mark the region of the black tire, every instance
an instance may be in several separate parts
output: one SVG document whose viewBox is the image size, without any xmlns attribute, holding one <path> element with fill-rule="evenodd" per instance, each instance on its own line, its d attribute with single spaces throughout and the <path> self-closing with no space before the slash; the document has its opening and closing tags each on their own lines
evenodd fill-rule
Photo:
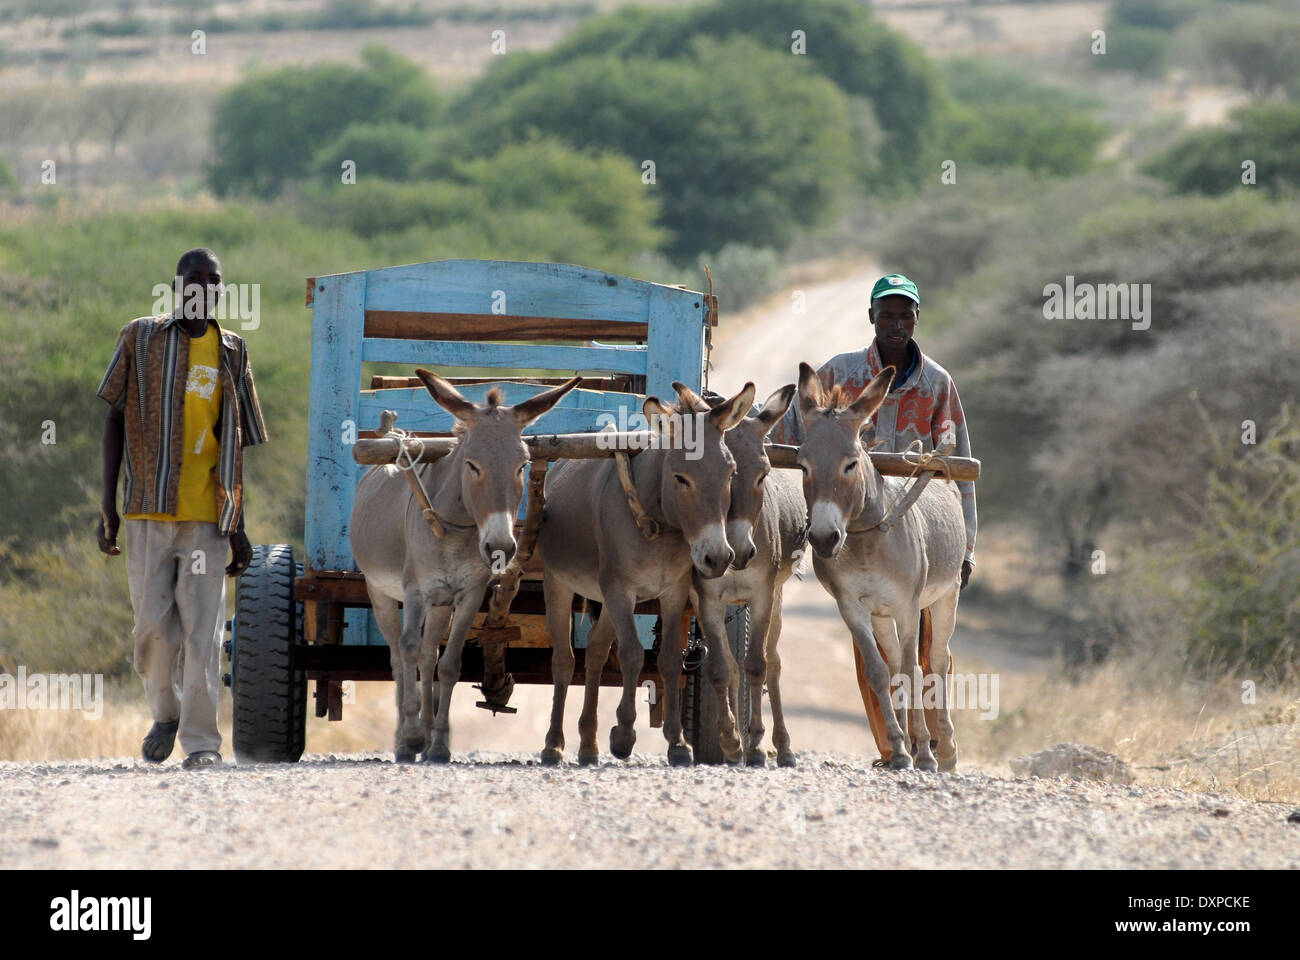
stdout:
<svg viewBox="0 0 1300 960">
<path fill-rule="evenodd" d="M 253 545 L 253 561 L 239 580 L 231 650 L 234 749 L 238 762 L 297 762 L 305 747 L 307 683 L 304 671 L 291 669 L 292 653 L 301 628 L 301 605 L 293 601 L 293 580 L 299 571 L 289 545 Z"/>
<path fill-rule="evenodd" d="M 699 669 L 689 675 L 683 699 L 683 722 L 685 735 L 693 750 L 695 762 L 702 764 L 723 764 L 725 760 L 719 741 L 720 724 L 718 704 L 711 685 L 705 675 L 705 668 L 702 664 Z M 749 707 L 749 695 L 743 672 L 743 663 L 747 648 L 749 631 L 749 607 L 728 607 L 727 638 L 733 655 L 741 667 L 738 703 L 734 704 L 743 747 Z"/>
</svg>

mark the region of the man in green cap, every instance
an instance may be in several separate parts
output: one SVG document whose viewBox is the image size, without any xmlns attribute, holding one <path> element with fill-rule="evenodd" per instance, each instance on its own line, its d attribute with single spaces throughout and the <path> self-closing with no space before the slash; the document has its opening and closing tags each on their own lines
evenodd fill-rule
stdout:
<svg viewBox="0 0 1300 960">
<path fill-rule="evenodd" d="M 865 446 L 889 452 L 903 452 L 918 441 L 925 452 L 953 441 L 952 456 L 972 457 L 965 417 L 954 382 L 946 370 L 922 353 L 912 337 L 919 322 L 920 295 L 914 282 L 899 273 L 880 278 L 873 287 L 868 316 L 877 333 L 869 347 L 836 355 L 820 367 L 818 374 L 826 390 L 836 383 L 854 400 L 884 367 L 893 366 L 897 372 L 889 395 L 861 434 Z M 869 685 L 861 656 L 853 645 L 859 687 L 882 759 L 887 762 L 892 756 L 879 703 Z M 977 522 L 974 483 L 959 482 L 966 531 L 966 552 L 961 572 L 961 584 L 964 589 L 973 570 Z M 798 404 L 792 404 L 783 421 L 770 433 L 773 443 L 802 444 L 804 431 Z M 928 675 L 931 634 L 928 611 L 922 611 L 921 667 Z"/>
</svg>

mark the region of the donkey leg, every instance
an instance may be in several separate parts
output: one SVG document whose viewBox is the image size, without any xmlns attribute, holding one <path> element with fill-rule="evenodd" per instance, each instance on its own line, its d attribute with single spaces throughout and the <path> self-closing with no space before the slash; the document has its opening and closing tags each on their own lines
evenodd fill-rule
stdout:
<svg viewBox="0 0 1300 960">
<path fill-rule="evenodd" d="M 452 608 L 448 606 L 432 607 L 426 615 L 423 631 L 422 644 L 419 660 L 421 703 L 421 717 L 426 746 L 432 742 L 434 720 L 437 712 L 438 694 L 434 681 L 439 655 L 439 649 L 451 618 Z M 426 753 L 425 759 L 430 759 Z"/>
<path fill-rule="evenodd" d="M 589 634 L 585 662 L 585 684 L 583 709 L 579 719 L 580 742 L 579 751 L 579 765 L 593 765 L 599 761 L 599 749 L 597 741 L 597 714 L 601 674 L 607 661 L 615 636 L 612 620 L 601 613 Z"/>
<path fill-rule="evenodd" d="M 937 771 L 938 767 L 930 745 L 930 734 L 925 716 L 923 692 L 924 683 L 919 664 L 919 640 L 920 606 L 903 608 L 901 620 L 896 620 L 902 656 L 901 671 L 909 680 L 905 687 L 908 694 L 908 712 L 915 764 L 918 769 L 933 772 Z"/>
<path fill-rule="evenodd" d="M 553 683 L 553 699 L 550 724 L 540 759 L 544 765 L 556 765 L 561 763 L 565 744 L 563 729 L 564 713 L 568 687 L 572 681 L 575 661 L 571 640 L 573 592 L 561 585 L 551 576 L 545 576 L 543 585 L 547 624 L 552 646 L 551 664 Z"/>
<path fill-rule="evenodd" d="M 639 677 L 644 664 L 644 650 L 635 629 L 633 598 L 620 591 L 612 584 L 600 584 L 605 601 L 602 617 L 610 617 L 612 626 L 617 635 L 619 656 L 624 689 L 616 712 L 617 724 L 610 731 L 610 751 L 617 759 L 626 759 L 630 756 L 636 737 L 634 726 L 636 715 L 636 695 Z"/>
<path fill-rule="evenodd" d="M 939 599 L 930 607 L 933 638 L 930 654 L 930 670 L 939 695 L 936 704 L 938 769 L 942 772 L 949 772 L 955 769 L 957 760 L 957 750 L 948 702 L 948 682 L 951 665 L 950 642 L 955 626 L 959 589 L 953 589 L 951 593 Z"/>
<path fill-rule="evenodd" d="M 772 595 L 766 591 L 761 590 L 750 600 L 750 634 L 744 667 L 745 676 L 750 688 L 750 715 L 746 720 L 748 727 L 748 736 L 746 742 L 746 765 L 766 766 L 766 752 L 763 746 L 764 729 L 762 714 L 762 692 L 767 673 L 767 660 L 766 655 L 767 635 L 771 625 L 773 609 Z"/>
<path fill-rule="evenodd" d="M 871 622 L 878 649 L 889 670 L 891 699 L 881 702 L 882 713 L 889 710 L 893 711 L 901 728 L 907 733 L 910 727 L 905 705 L 902 700 L 898 682 L 901 670 L 902 656 L 898 632 L 893 617 L 872 615 Z"/>
<path fill-rule="evenodd" d="M 781 588 L 777 587 L 766 642 L 766 678 L 773 718 L 773 743 L 777 750 L 777 762 L 780 767 L 796 767 L 796 759 L 790 744 L 790 737 L 784 718 L 780 689 L 781 663 L 778 646 L 782 625 Z"/>
<path fill-rule="evenodd" d="M 399 762 L 414 760 L 414 755 L 404 756 L 401 734 L 402 726 L 402 680 L 403 664 L 400 649 L 400 638 L 402 630 L 402 612 L 397 601 L 387 596 L 368 590 L 372 608 L 379 628 L 388 643 L 390 655 L 390 665 L 394 680 L 394 689 L 396 712 L 396 724 L 394 732 L 394 750 Z"/>
<path fill-rule="evenodd" d="M 876 638 L 872 627 L 873 619 L 855 601 L 836 597 L 841 615 L 849 629 L 862 657 L 867 678 L 875 695 L 882 705 L 890 705 L 890 669 L 876 647 Z M 882 709 L 883 717 L 892 752 L 891 769 L 910 769 L 913 764 L 903 728 L 895 712 L 889 709 Z"/>
<path fill-rule="evenodd" d="M 449 735 L 449 717 L 453 689 L 460 677 L 462 651 L 475 615 L 481 605 L 486 589 L 485 584 L 483 588 L 465 590 L 457 600 L 452 618 L 452 625 L 445 654 L 439 669 L 437 707 L 434 723 L 432 743 L 426 748 L 424 760 L 436 763 L 448 763 L 451 758 Z"/>
<path fill-rule="evenodd" d="M 741 746 L 730 698 L 731 679 L 737 668 L 725 634 L 725 604 L 720 600 L 707 594 L 708 586 L 699 591 L 699 605 L 697 619 L 704 635 L 708 651 L 704 668 L 717 704 L 719 729 L 719 741 L 724 757 L 728 763 L 738 763 L 741 759 Z"/>
<path fill-rule="evenodd" d="M 693 752 L 684 737 L 681 720 L 681 686 L 684 613 L 688 598 L 688 586 L 685 583 L 660 597 L 662 628 L 658 666 L 663 689 L 660 694 L 664 699 L 664 736 L 668 743 L 667 757 L 670 766 L 690 766 L 693 762 Z"/>
<path fill-rule="evenodd" d="M 398 762 L 414 761 L 416 755 L 427 747 L 419 716 L 420 702 L 416 683 L 418 658 L 427 608 L 418 586 L 410 585 L 405 592 L 402 613 L 403 628 L 398 641 L 398 662 L 400 666 L 400 676 L 395 676 L 398 688 L 399 724 L 395 747 L 395 755 Z"/>
</svg>

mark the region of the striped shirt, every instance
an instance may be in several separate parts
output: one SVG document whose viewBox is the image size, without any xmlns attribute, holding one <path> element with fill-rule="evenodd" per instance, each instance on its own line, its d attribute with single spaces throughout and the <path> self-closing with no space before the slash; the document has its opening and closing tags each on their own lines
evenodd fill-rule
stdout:
<svg viewBox="0 0 1300 960">
<path fill-rule="evenodd" d="M 924 452 L 942 445 L 946 433 L 950 433 L 955 445 L 952 456 L 972 457 L 965 416 L 952 378 L 939 364 L 924 355 L 912 340 L 911 346 L 915 351 L 912 369 L 904 382 L 896 383 L 861 435 L 868 448 L 877 439 L 884 441 L 876 448 L 889 452 L 902 452 L 918 439 Z M 883 367 L 874 338 L 869 348 L 838 354 L 818 369 L 818 375 L 825 389 L 840 383 L 852 398 L 857 398 Z M 966 559 L 972 562 L 977 532 L 977 516 L 975 490 L 973 482 L 959 482 L 966 532 Z M 773 442 L 798 445 L 803 442 L 803 427 L 799 405 L 796 401 L 768 438 Z"/>
<path fill-rule="evenodd" d="M 125 436 L 123 512 L 176 514 L 183 453 L 183 408 L 188 370 L 190 338 L 175 314 L 135 319 L 122 328 L 111 360 L 96 394 L 124 414 Z M 221 361 L 218 373 L 222 386 L 222 409 L 217 428 L 220 452 L 217 481 L 217 512 L 220 535 L 227 536 L 237 528 L 242 505 L 242 447 L 264 443 L 268 438 L 243 338 L 218 326 L 221 342 Z"/>
</svg>

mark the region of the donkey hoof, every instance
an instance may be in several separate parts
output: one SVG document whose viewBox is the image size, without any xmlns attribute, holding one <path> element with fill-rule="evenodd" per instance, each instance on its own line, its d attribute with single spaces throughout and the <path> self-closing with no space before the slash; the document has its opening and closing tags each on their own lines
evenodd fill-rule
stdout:
<svg viewBox="0 0 1300 960">
<path fill-rule="evenodd" d="M 737 751 L 733 754 L 728 754 L 724 752 L 723 757 L 725 765 L 735 767 L 743 765 L 744 757 L 742 751 Z"/>
<path fill-rule="evenodd" d="M 451 752 L 447 746 L 434 745 L 425 751 L 422 756 L 422 760 L 426 763 L 443 764 L 449 763 L 451 759 Z"/>
<path fill-rule="evenodd" d="M 778 767 L 785 768 L 794 768 L 798 765 L 793 751 L 785 750 L 787 751 L 778 751 L 777 762 Z"/>
<path fill-rule="evenodd" d="M 540 761 L 543 766 L 557 766 L 562 763 L 563 755 L 560 749 L 553 747 L 545 747 L 540 754 Z"/>
<path fill-rule="evenodd" d="M 404 746 L 395 749 L 395 762 L 400 763 L 411 763 L 415 761 L 416 757 L 416 751 Z"/>
<path fill-rule="evenodd" d="M 635 731 L 629 727 L 625 732 L 619 727 L 611 728 L 610 737 L 610 751 L 613 756 L 624 761 L 630 757 L 635 740 Z"/>
<path fill-rule="evenodd" d="M 667 753 L 667 757 L 669 765 L 675 767 L 684 767 L 693 765 L 693 754 L 690 746 L 679 744 L 669 746 Z"/>
<path fill-rule="evenodd" d="M 747 751 L 745 757 L 746 766 L 765 768 L 767 759 L 766 752 L 762 749 Z"/>
<path fill-rule="evenodd" d="M 938 772 L 939 768 L 937 761 L 932 757 L 928 759 L 918 759 L 916 762 L 916 769 L 926 772 Z"/>
<path fill-rule="evenodd" d="M 912 769 L 913 765 L 912 758 L 904 752 L 896 752 L 890 762 L 890 769 L 895 770 L 903 770 Z"/>
<path fill-rule="evenodd" d="M 953 754 L 949 757 L 938 756 L 938 766 L 939 772 L 947 773 L 955 770 L 957 763 L 957 753 L 954 747 Z"/>
<path fill-rule="evenodd" d="M 600 756 L 598 752 L 587 752 L 579 751 L 578 760 L 580 766 L 594 766 L 598 765 Z"/>
</svg>

